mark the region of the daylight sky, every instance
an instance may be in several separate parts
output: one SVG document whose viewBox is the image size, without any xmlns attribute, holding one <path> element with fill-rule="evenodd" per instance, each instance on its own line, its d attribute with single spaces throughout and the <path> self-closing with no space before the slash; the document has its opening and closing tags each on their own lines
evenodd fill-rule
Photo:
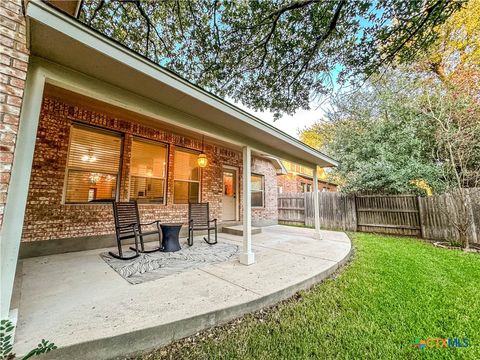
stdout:
<svg viewBox="0 0 480 360">
<path fill-rule="evenodd" d="M 313 124 L 317 120 L 322 119 L 324 112 L 321 108 L 317 109 L 305 110 L 298 110 L 296 114 L 292 116 L 284 116 L 280 119 L 275 121 L 272 113 L 268 112 L 257 112 L 246 107 L 240 104 L 234 104 L 244 110 L 266 122 L 271 124 L 286 133 L 298 139 L 298 130 L 304 128 Z"/>
<path fill-rule="evenodd" d="M 273 114 L 267 111 L 263 112 L 257 112 L 233 101 L 227 97 L 226 99 L 240 108 L 261 119 L 269 123 L 288 134 L 298 139 L 299 137 L 298 132 L 306 127 L 311 125 L 318 120 L 324 118 L 325 110 L 331 106 L 328 98 L 323 98 L 320 106 L 316 103 L 311 103 L 311 110 L 299 110 L 292 116 L 285 115 L 281 119 L 274 121 Z M 332 91 L 338 92 L 342 89 L 337 82 L 338 75 L 342 69 L 341 65 L 337 65 L 331 72 L 329 81 L 332 82 Z"/>
</svg>

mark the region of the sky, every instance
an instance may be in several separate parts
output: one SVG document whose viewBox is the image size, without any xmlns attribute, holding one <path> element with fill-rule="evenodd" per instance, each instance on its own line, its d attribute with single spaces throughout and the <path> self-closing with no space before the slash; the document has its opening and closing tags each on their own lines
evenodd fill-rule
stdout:
<svg viewBox="0 0 480 360">
<path fill-rule="evenodd" d="M 325 112 L 322 108 L 307 110 L 300 110 L 296 112 L 293 116 L 288 116 L 286 115 L 279 119 L 275 121 L 272 113 L 268 112 L 257 112 L 246 107 L 240 104 L 234 104 L 237 106 L 255 116 L 266 122 L 271 124 L 277 128 L 290 135 L 298 139 L 298 130 L 300 130 L 311 125 L 316 121 L 322 118 Z"/>
<path fill-rule="evenodd" d="M 267 111 L 263 112 L 257 112 L 243 105 L 233 101 L 227 97 L 227 100 L 244 110 L 264 121 L 269 123 L 288 134 L 298 139 L 299 139 L 298 131 L 308 127 L 325 116 L 325 109 L 330 107 L 330 103 L 328 98 L 323 98 L 319 107 L 316 103 L 311 103 L 311 110 L 298 110 L 294 115 L 290 116 L 285 115 L 282 118 L 275 121 L 272 113 Z M 331 72 L 331 80 L 333 83 L 332 91 L 337 92 L 341 89 L 337 82 L 338 75 L 343 67 L 338 64 Z"/>
</svg>

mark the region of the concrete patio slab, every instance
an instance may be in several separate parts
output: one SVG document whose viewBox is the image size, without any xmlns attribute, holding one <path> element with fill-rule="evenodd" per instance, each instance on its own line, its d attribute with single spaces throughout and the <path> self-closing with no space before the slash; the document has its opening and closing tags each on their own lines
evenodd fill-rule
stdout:
<svg viewBox="0 0 480 360">
<path fill-rule="evenodd" d="M 15 351 L 18 355 L 25 354 L 43 338 L 54 342 L 60 348 L 43 357 L 50 359 L 110 359 L 140 352 L 164 345 L 175 340 L 266 306 L 274 304 L 324 279 L 346 261 L 351 251 L 350 241 L 344 233 L 322 232 L 323 240 L 314 240 L 313 230 L 281 226 L 263 227 L 263 233 L 253 236 L 253 249 L 256 254 L 256 263 L 250 266 L 241 265 L 236 257 L 222 263 L 209 265 L 156 280 L 135 285 L 130 284 L 109 267 L 99 256 L 105 249 L 39 257 L 23 260 L 20 288 L 19 319 L 16 335 Z M 219 242 L 240 243 L 242 238 L 228 234 L 219 234 Z"/>
<path fill-rule="evenodd" d="M 255 245 L 259 248 L 264 247 L 270 249 L 274 249 L 288 254 L 305 256 L 337 262 L 344 257 L 344 253 L 350 249 L 350 242 L 344 233 L 328 232 L 322 232 L 323 236 L 321 247 L 314 246 L 314 252 L 312 252 L 312 230 L 303 228 L 291 228 L 293 229 L 285 233 L 284 226 L 272 226 L 268 227 L 269 237 L 255 237 Z M 241 238 L 224 234 L 224 238 L 234 241 L 241 245 L 242 240 Z M 337 234 L 342 234 L 346 237 L 337 236 Z M 291 241 L 293 236 L 295 241 Z"/>
</svg>

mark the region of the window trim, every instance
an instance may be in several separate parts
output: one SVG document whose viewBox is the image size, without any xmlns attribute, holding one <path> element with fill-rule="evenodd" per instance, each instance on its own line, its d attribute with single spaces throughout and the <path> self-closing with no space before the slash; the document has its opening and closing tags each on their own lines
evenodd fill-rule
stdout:
<svg viewBox="0 0 480 360">
<path fill-rule="evenodd" d="M 163 202 L 157 202 L 147 203 L 139 202 L 139 205 L 144 206 L 152 206 L 167 205 L 168 189 L 169 168 L 170 148 L 170 144 L 165 142 L 153 140 L 146 138 L 138 136 L 132 136 L 132 149 L 133 147 L 133 140 L 140 139 L 137 141 L 149 143 L 156 145 L 161 144 L 166 147 L 165 176 L 164 178 L 154 177 L 153 176 L 150 178 L 160 179 L 164 180 L 164 197 Z M 128 184 L 128 191 L 127 193 L 129 202 L 131 199 L 131 180 L 132 176 L 136 177 L 131 172 L 132 152 L 131 150 L 129 161 Z M 123 155 L 122 158 L 123 161 Z"/>
<path fill-rule="evenodd" d="M 190 180 L 180 179 L 176 178 L 175 168 L 175 164 L 176 154 L 177 150 L 197 155 L 198 156 L 201 152 L 197 150 L 184 147 L 180 146 L 175 146 L 174 156 L 172 169 L 173 173 L 173 177 L 172 200 L 172 205 L 187 205 L 190 203 L 175 203 L 175 182 L 177 181 L 181 182 L 194 183 L 199 183 L 199 189 L 198 193 L 197 202 L 200 203 L 202 187 L 202 168 L 198 167 L 199 180 Z"/>
<path fill-rule="evenodd" d="M 75 167 L 68 167 L 68 161 L 70 156 L 72 141 L 72 129 L 75 127 L 89 130 L 116 136 L 120 139 L 120 152 L 119 167 L 116 176 L 115 197 L 112 201 L 118 201 L 120 193 L 121 173 L 123 166 L 123 158 L 125 134 L 121 132 L 104 128 L 99 126 L 84 123 L 77 121 L 72 121 L 69 127 L 69 134 L 67 155 L 64 170 L 65 168 L 61 205 L 68 205 L 66 206 L 75 205 L 105 205 L 111 203 L 111 199 L 103 201 L 89 202 L 67 202 L 66 198 L 67 194 L 68 180 L 69 170 L 80 171 L 84 171 L 86 170 Z M 106 172 L 103 174 L 115 175 L 110 173 Z"/>
<path fill-rule="evenodd" d="M 254 176 L 260 176 L 262 180 L 262 190 L 253 190 L 251 189 L 250 193 L 250 197 L 254 191 L 257 192 L 261 192 L 262 194 L 262 204 L 261 206 L 257 206 L 251 205 L 251 208 L 256 209 L 261 209 L 265 208 L 265 175 L 251 172 L 251 177 Z"/>
</svg>

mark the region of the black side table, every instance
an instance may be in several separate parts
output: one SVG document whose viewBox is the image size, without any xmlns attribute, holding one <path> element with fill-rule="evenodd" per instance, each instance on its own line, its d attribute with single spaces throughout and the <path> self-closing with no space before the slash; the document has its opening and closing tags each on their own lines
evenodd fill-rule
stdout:
<svg viewBox="0 0 480 360">
<path fill-rule="evenodd" d="M 162 247 L 161 251 L 166 252 L 172 252 L 179 251 L 181 248 L 179 242 L 179 236 L 180 230 L 183 224 L 179 223 L 175 223 L 171 224 L 160 224 L 162 232 Z"/>
</svg>

